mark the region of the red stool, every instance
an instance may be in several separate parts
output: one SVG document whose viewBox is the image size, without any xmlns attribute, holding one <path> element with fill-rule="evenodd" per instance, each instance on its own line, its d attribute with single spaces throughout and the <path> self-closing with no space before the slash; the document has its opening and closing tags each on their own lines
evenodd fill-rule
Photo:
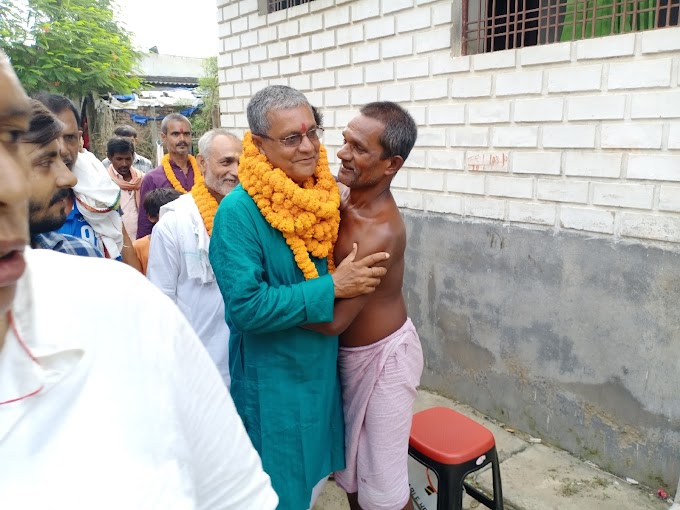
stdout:
<svg viewBox="0 0 680 510">
<path fill-rule="evenodd" d="M 503 504 L 500 469 L 494 438 L 491 432 L 483 426 L 450 408 L 436 407 L 414 414 L 409 442 L 409 454 L 420 463 L 436 473 L 438 479 L 437 502 L 437 510 L 462 510 L 464 491 L 488 508 L 495 510 L 503 510 Z M 490 463 L 492 464 L 493 489 L 493 500 L 465 482 L 465 477 Z"/>
</svg>

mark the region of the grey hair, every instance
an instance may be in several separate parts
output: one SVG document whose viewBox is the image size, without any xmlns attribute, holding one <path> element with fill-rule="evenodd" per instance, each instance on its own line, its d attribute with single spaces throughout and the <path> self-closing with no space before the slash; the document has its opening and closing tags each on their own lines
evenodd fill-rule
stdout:
<svg viewBox="0 0 680 510">
<path fill-rule="evenodd" d="M 167 124 L 172 121 L 180 121 L 185 122 L 191 127 L 191 123 L 188 118 L 183 115 L 179 113 L 171 113 L 164 117 L 161 123 L 161 132 L 167 135 Z"/>
<path fill-rule="evenodd" d="M 277 85 L 273 85 L 265 88 L 257 92 L 250 100 L 247 107 L 247 117 L 250 130 L 253 134 L 266 135 L 271 127 L 268 116 L 269 111 L 275 110 L 295 108 L 303 105 L 308 107 L 312 113 L 312 107 L 307 99 L 302 93 L 297 90 L 287 86 Z"/>
<path fill-rule="evenodd" d="M 411 115 L 403 108 L 399 105 L 395 103 L 387 101 L 370 103 L 361 108 L 360 112 L 363 116 L 375 119 L 382 123 L 385 127 L 383 132 L 380 138 L 380 142 L 383 148 L 381 159 L 386 159 L 395 156 L 400 156 L 405 162 L 417 139 L 417 126 Z"/>
<path fill-rule="evenodd" d="M 215 139 L 219 136 L 224 136 L 229 137 L 241 144 L 241 139 L 235 135 L 224 128 L 216 128 L 209 131 L 202 135 L 198 142 L 198 150 L 200 155 L 201 153 L 204 157 L 208 156 L 209 151 L 212 144 Z"/>
</svg>

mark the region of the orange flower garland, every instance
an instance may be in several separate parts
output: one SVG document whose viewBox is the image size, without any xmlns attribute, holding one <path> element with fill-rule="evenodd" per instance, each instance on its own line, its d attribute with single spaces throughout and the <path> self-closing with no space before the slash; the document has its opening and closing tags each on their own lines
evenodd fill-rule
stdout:
<svg viewBox="0 0 680 510">
<path fill-rule="evenodd" d="M 212 236 L 214 218 L 218 208 L 219 204 L 207 188 L 202 174 L 195 174 L 194 184 L 190 192 L 194 199 L 200 213 L 209 236 Z"/>
<path fill-rule="evenodd" d="M 337 238 L 340 219 L 340 198 L 338 186 L 328 167 L 326 148 L 321 144 L 319 160 L 314 175 L 305 181 L 301 187 L 291 180 L 281 169 L 273 167 L 252 142 L 251 132 L 246 132 L 243 141 L 243 153 L 239 166 L 239 178 L 243 187 L 253 199 L 266 221 L 273 227 L 282 232 L 295 257 L 295 261 L 307 280 L 319 277 L 318 272 L 310 257 L 327 258 L 329 272 L 334 272 L 333 249 Z"/>
<path fill-rule="evenodd" d="M 175 190 L 181 193 L 187 193 L 188 191 L 183 188 L 176 177 L 172 168 L 170 164 L 170 158 L 168 153 L 162 159 L 162 164 L 166 177 L 171 184 Z M 194 182 L 200 174 L 200 170 L 197 163 L 196 159 L 192 155 L 188 155 L 188 160 L 194 172 Z"/>
</svg>

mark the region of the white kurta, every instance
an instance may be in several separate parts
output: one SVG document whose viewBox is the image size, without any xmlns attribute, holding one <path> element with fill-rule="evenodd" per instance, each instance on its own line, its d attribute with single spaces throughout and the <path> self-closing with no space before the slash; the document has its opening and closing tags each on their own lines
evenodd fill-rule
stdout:
<svg viewBox="0 0 680 510">
<path fill-rule="evenodd" d="M 44 508 L 58 510 L 183 509 L 275 509 L 278 501 L 227 391 L 200 342 L 176 307 L 134 270 L 115 261 L 71 256 L 47 250 L 27 250 L 28 270 L 20 282 L 13 309 L 19 336 L 9 331 L 0 354 L 0 403 L 0 421 L 0 508 L 18 510 Z M 121 298 L 119 289 L 134 289 Z"/>
<path fill-rule="evenodd" d="M 225 320 L 224 302 L 208 258 L 210 238 L 207 233 L 202 218 L 191 194 L 186 194 L 161 208 L 160 220 L 155 226 L 152 233 L 146 277 L 165 294 L 176 302 L 200 338 L 224 379 L 225 385 L 229 386 L 228 348 L 229 344 L 229 329 Z"/>
</svg>

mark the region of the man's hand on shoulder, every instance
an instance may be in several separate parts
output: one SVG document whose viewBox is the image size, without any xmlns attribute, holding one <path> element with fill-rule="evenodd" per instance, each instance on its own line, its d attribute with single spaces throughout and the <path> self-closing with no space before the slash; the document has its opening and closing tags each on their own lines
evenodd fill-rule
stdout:
<svg viewBox="0 0 680 510">
<path fill-rule="evenodd" d="M 385 252 L 380 252 L 369 255 L 355 262 L 358 246 L 354 242 L 352 251 L 340 264 L 332 276 L 334 285 L 335 298 L 352 298 L 364 294 L 372 293 L 380 283 L 381 279 L 386 273 L 387 269 L 383 267 L 373 267 L 374 265 L 389 259 L 389 253 Z"/>
</svg>

